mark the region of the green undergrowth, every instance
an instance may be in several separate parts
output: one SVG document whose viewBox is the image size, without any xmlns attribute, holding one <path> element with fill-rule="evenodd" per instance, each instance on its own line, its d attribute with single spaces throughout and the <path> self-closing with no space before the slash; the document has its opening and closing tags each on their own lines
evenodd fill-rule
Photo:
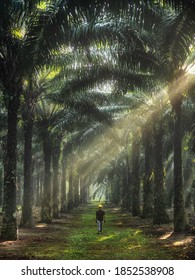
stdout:
<svg viewBox="0 0 195 280">
<path fill-rule="evenodd" d="M 166 248 L 163 248 L 150 236 L 145 235 L 140 229 L 131 228 L 122 223 L 129 217 L 121 214 L 122 213 L 105 206 L 106 216 L 106 222 L 103 226 L 103 231 L 101 234 L 97 234 L 97 226 L 95 222 L 95 217 L 96 205 L 92 204 L 86 207 L 81 215 L 75 215 L 68 229 L 64 230 L 63 227 L 61 234 L 55 242 L 44 244 L 40 247 L 38 251 L 33 253 L 34 258 L 63 259 L 76 259 L 88 260 L 101 259 L 103 260 L 108 259 L 112 260 L 113 259 L 133 259 L 137 260 L 142 259 L 174 259 L 173 253 Z"/>
<path fill-rule="evenodd" d="M 66 255 L 62 254 L 62 258 L 75 259 L 120 259 L 165 259 L 169 259 L 173 257 L 168 253 L 165 247 L 163 251 L 157 244 L 152 237 L 147 236 L 143 234 L 141 230 L 137 229 L 133 229 L 121 223 L 121 213 L 111 213 L 110 209 L 105 209 L 106 213 L 106 222 L 103 226 L 103 231 L 101 234 L 97 234 L 97 230 L 95 222 L 95 207 L 89 207 L 86 211 L 82 216 L 79 222 L 81 226 L 79 230 L 74 228 L 70 237 L 69 238 L 69 251 L 67 248 Z M 123 218 L 124 221 L 124 215 Z"/>
<path fill-rule="evenodd" d="M 71 260 L 93 260 L 97 259 L 102 260 L 126 260 L 130 259 L 139 260 L 143 259 L 147 260 L 160 259 L 175 259 L 176 253 L 170 248 L 163 246 L 157 240 L 157 238 L 144 234 L 140 228 L 131 228 L 127 222 L 129 217 L 128 215 L 121 213 L 119 209 L 115 209 L 105 205 L 104 208 L 106 212 L 106 222 L 103 226 L 103 231 L 101 234 L 97 234 L 97 226 L 95 219 L 96 204 L 92 203 L 86 207 L 72 213 L 72 215 L 65 217 L 63 222 L 58 223 L 51 225 L 43 232 L 35 233 L 35 238 L 26 246 L 19 248 L 20 258 L 29 259 L 54 259 L 58 260 L 62 259 Z"/>
</svg>

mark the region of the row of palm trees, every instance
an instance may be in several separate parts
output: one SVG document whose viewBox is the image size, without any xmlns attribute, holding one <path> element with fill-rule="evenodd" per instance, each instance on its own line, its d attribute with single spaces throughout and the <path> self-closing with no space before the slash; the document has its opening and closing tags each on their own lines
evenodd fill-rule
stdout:
<svg viewBox="0 0 195 280">
<path fill-rule="evenodd" d="M 163 171 L 163 144 L 164 110 L 167 99 L 160 101 L 161 95 L 155 99 L 155 104 L 159 101 L 158 106 L 145 106 L 146 100 L 151 92 L 160 92 L 167 86 L 167 91 L 174 113 L 174 183 L 175 231 L 182 231 L 185 226 L 182 174 L 181 141 L 182 137 L 181 118 L 182 102 L 187 91 L 192 91 L 193 81 L 188 83 L 187 89 L 184 63 L 189 66 L 193 60 L 189 58 L 193 51 L 195 18 L 191 8 L 192 1 L 182 2 L 177 7 L 177 1 L 168 1 L 169 5 L 156 1 L 102 1 L 60 1 L 7 1 L 2 6 L 1 29 L 0 70 L 1 90 L 7 118 L 7 126 L 4 169 L 4 199 L 3 208 L 4 212 L 1 239 L 17 239 L 16 198 L 17 140 L 17 129 L 20 118 L 24 128 L 24 180 L 22 225 L 32 225 L 32 143 L 36 128 L 39 132 L 38 137 L 42 138 L 45 174 L 42 209 L 42 221 L 51 222 L 53 213 L 57 216 L 59 209 L 58 195 L 59 191 L 58 175 L 61 144 L 65 141 L 65 153 L 79 153 L 78 148 L 83 149 L 93 140 L 99 141 L 108 155 L 108 144 L 110 154 L 100 168 L 104 169 L 125 147 L 123 139 L 127 139 L 130 146 L 132 159 L 132 172 L 129 176 L 129 158 L 126 162 L 126 175 L 122 185 L 127 187 L 124 192 L 132 196 L 132 211 L 135 216 L 140 214 L 139 188 L 140 184 L 139 163 L 140 148 L 139 131 L 143 131 L 143 146 L 145 150 L 144 201 L 143 212 L 145 216 L 154 211 L 154 223 L 163 223 L 166 218 L 159 219 L 159 215 L 166 217 L 162 191 L 164 190 Z M 85 171 L 82 179 L 89 184 L 101 177 L 97 164 L 90 164 L 89 172 Z M 109 83 L 112 89 L 111 93 L 97 91 L 97 85 Z M 153 140 L 156 148 L 155 167 L 149 162 Z M 154 206 L 150 179 L 153 168 L 155 173 Z M 53 154 L 53 204 L 51 204 L 51 162 Z M 90 157 L 95 146 L 99 150 L 98 143 L 91 142 L 93 147 L 86 154 L 90 163 L 95 160 Z M 79 157 L 78 170 L 82 170 Z M 170 2 L 174 5 L 176 9 L 170 6 Z M 93 167 L 97 171 L 92 174 Z M 132 184 L 132 190 L 127 189 Z M 126 195 L 126 202 L 130 200 Z M 107 139 L 107 143 L 101 143 Z M 144 119 L 142 114 L 146 114 Z"/>
</svg>

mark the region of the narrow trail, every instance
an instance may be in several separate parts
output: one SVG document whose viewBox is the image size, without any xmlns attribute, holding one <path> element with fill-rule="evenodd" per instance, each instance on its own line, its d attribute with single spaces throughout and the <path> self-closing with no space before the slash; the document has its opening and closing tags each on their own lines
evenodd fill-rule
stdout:
<svg viewBox="0 0 195 280">
<path fill-rule="evenodd" d="M 103 232 L 97 235 L 97 226 L 95 222 L 95 212 L 97 207 L 97 203 L 92 203 L 82 208 L 80 208 L 70 213 L 64 214 L 61 219 L 55 219 L 52 224 L 37 223 L 33 229 L 29 229 L 19 228 L 19 239 L 15 241 L 0 242 L 0 259 L 30 259 L 81 260 L 93 260 L 97 259 L 102 260 L 126 260 L 131 259 L 139 260 L 143 259 L 147 260 L 170 259 L 194 259 L 191 252 L 194 240 L 193 237 L 181 235 L 171 236 L 171 226 L 161 227 L 151 227 L 151 221 L 133 217 L 128 213 L 121 212 L 119 208 L 114 208 L 109 205 L 105 205 L 104 209 L 106 213 L 106 222 L 103 226 Z"/>
</svg>

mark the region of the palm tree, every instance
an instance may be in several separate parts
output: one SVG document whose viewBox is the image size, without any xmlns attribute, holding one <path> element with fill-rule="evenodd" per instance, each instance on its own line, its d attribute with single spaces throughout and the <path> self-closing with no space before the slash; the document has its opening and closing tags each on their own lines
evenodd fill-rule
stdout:
<svg viewBox="0 0 195 280">
<path fill-rule="evenodd" d="M 4 203 L 5 215 L 3 219 L 3 225 L 1 233 L 1 238 L 6 240 L 13 239 L 13 240 L 17 239 L 17 224 L 15 216 L 16 208 L 16 156 L 17 134 L 17 120 L 20 103 L 20 96 L 22 92 L 22 71 L 24 70 L 22 65 L 23 57 L 22 58 L 24 40 L 22 32 L 27 18 L 27 15 L 32 7 L 29 5 L 27 10 L 25 10 L 23 4 L 15 1 L 6 1 L 1 6 L 1 44 L 0 51 L 1 55 L 0 66 L 0 70 L 1 74 L 0 79 L 3 86 L 3 92 L 8 112 L 7 129 L 7 146 L 6 150 L 7 154 L 6 156 L 7 160 L 4 180 L 5 184 Z M 22 15 L 21 11 L 23 11 L 24 18 Z M 27 5 L 31 3 L 26 1 Z"/>
<path fill-rule="evenodd" d="M 34 223 L 32 215 L 32 194 L 33 196 L 32 189 L 32 143 L 33 131 L 35 116 L 35 101 L 38 96 L 40 93 L 36 91 L 35 92 L 33 78 L 29 78 L 29 83 L 28 87 L 24 90 L 23 95 L 24 99 L 22 109 L 21 107 L 22 113 L 21 111 L 23 121 L 24 139 L 24 178 L 23 199 L 22 216 L 21 223 L 20 225 L 24 227 L 32 227 Z"/>
<path fill-rule="evenodd" d="M 174 137 L 174 181 L 175 189 L 174 200 L 175 198 L 174 206 L 175 210 L 174 227 L 175 232 L 184 230 L 185 226 L 185 216 L 183 195 L 182 172 L 181 141 L 181 111 L 182 101 L 184 94 L 186 82 L 185 73 L 184 69 L 182 69 L 186 59 L 190 52 L 190 45 L 193 44 L 194 32 L 194 16 L 189 9 L 178 9 L 177 12 L 165 10 L 166 13 L 162 13 L 161 9 L 159 15 L 160 22 L 154 24 L 153 32 L 148 35 L 149 41 L 145 35 L 145 37 L 151 56 L 150 63 L 146 63 L 150 67 L 153 62 L 153 69 L 156 69 L 156 81 L 160 82 L 162 86 L 169 85 L 168 90 L 169 95 L 172 107 L 175 113 L 174 118 L 175 122 Z M 156 144 L 160 146 L 160 136 L 159 132 L 155 135 L 159 137 L 159 143 L 157 140 Z M 159 153 L 157 162 L 163 157 Z M 136 59 L 139 59 L 141 53 L 137 54 Z M 162 178 L 163 174 L 161 170 L 161 175 L 159 174 L 156 168 L 156 171 Z M 162 162 L 159 166 L 162 171 Z M 158 9 L 155 11 L 158 13 Z"/>
<path fill-rule="evenodd" d="M 3 91 L 8 113 L 7 130 L 7 139 L 6 158 L 5 183 L 4 204 L 5 214 L 3 220 L 3 225 L 1 233 L 1 238 L 7 240 L 13 240 L 17 239 L 17 223 L 15 214 L 16 210 L 16 157 L 17 135 L 17 125 L 18 113 L 20 105 L 20 97 L 24 89 L 22 89 L 24 78 L 30 75 L 34 70 L 44 63 L 46 58 L 50 55 L 50 50 L 55 47 L 58 47 L 58 42 L 48 34 L 53 34 L 52 28 L 58 24 L 56 30 L 56 36 L 60 28 L 62 34 L 67 26 L 66 13 L 62 22 L 56 22 L 56 18 L 60 18 L 61 15 L 55 1 L 50 3 L 45 9 L 40 9 L 38 5 L 39 1 L 28 1 L 7 1 L 1 4 L 1 44 L 0 51 L 1 55 L 0 62 L 0 79 L 3 86 Z"/>
<path fill-rule="evenodd" d="M 1 55 L 0 62 L 0 79 L 3 86 L 3 91 L 8 112 L 7 143 L 7 161 L 5 175 L 5 193 L 4 197 L 5 215 L 3 222 L 3 227 L 1 233 L 2 239 L 11 239 L 15 240 L 17 237 L 17 225 L 15 216 L 16 206 L 16 167 L 17 123 L 18 113 L 20 105 L 20 97 L 23 91 L 23 87 L 25 79 L 32 75 L 38 68 L 43 66 L 52 54 L 51 49 L 58 49 L 62 43 L 67 42 L 68 26 L 68 16 L 71 12 L 64 1 L 49 1 L 41 4 L 39 0 L 35 1 L 28 0 L 24 1 L 7 1 L 1 4 L 1 17 L 0 21 L 1 27 L 1 44 L 0 51 Z M 27 224 L 32 224 L 28 220 Z M 26 169 L 25 172 L 29 173 Z"/>
<path fill-rule="evenodd" d="M 42 141 L 43 146 L 44 162 L 45 169 L 44 182 L 44 188 L 41 209 L 41 220 L 47 223 L 51 223 L 53 216 L 53 203 L 52 194 L 51 175 L 51 171 L 52 155 L 53 145 L 51 129 L 57 122 L 59 117 L 62 113 L 63 109 L 56 105 L 49 103 L 42 98 L 36 107 L 36 124 L 38 127 L 39 131 Z M 56 155 L 57 157 L 57 166 L 59 159 L 59 153 L 55 155 L 53 163 L 54 164 L 55 176 L 57 176 L 58 166 L 56 168 Z M 56 194 L 58 195 L 58 190 L 56 190 Z M 56 204 L 55 205 L 57 208 Z"/>
<path fill-rule="evenodd" d="M 32 212 L 32 143 L 33 131 L 35 119 L 35 109 L 38 98 L 45 93 L 48 87 L 49 87 L 51 91 L 53 87 L 51 87 L 52 82 L 58 72 L 54 71 L 54 60 L 51 60 L 53 64 L 47 65 L 47 69 L 44 68 L 39 70 L 39 72 L 30 77 L 26 82 L 26 86 L 24 87 L 23 98 L 23 102 L 21 107 L 21 111 L 23 121 L 24 137 L 24 186 L 23 203 L 21 224 L 20 225 L 24 227 L 32 227 L 33 223 Z M 55 178 L 54 182 L 58 183 L 57 182 L 56 178 L 56 171 L 55 174 Z M 54 158 L 55 165 L 54 169 L 56 170 L 56 162 Z"/>
<path fill-rule="evenodd" d="M 169 90 L 168 90 L 172 107 L 174 111 L 174 139 L 173 137 L 174 145 L 174 231 L 179 232 L 184 230 L 186 221 L 185 222 L 184 199 L 183 193 L 182 170 L 182 126 L 181 128 L 182 120 L 182 102 L 184 94 L 186 85 L 186 81 L 185 72 L 183 68 L 182 70 L 182 65 L 184 65 L 186 59 L 190 52 L 190 46 L 193 42 L 195 21 L 189 14 L 189 13 L 184 10 L 179 13 L 169 24 L 165 30 L 165 39 L 167 43 L 164 49 L 165 58 L 169 52 L 169 60 L 165 59 L 167 72 L 171 76 L 167 80 L 169 84 Z M 176 37 L 172 37 L 173 31 Z M 175 43 L 177 38 L 177 44 Z"/>
</svg>

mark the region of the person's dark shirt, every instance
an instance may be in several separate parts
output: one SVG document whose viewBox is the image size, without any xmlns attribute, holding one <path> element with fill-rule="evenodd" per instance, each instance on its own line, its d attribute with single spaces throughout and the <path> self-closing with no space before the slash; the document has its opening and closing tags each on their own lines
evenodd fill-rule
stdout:
<svg viewBox="0 0 195 280">
<path fill-rule="evenodd" d="M 96 219 L 100 221 L 103 221 L 104 220 L 105 212 L 101 209 L 100 209 L 96 211 Z"/>
</svg>

